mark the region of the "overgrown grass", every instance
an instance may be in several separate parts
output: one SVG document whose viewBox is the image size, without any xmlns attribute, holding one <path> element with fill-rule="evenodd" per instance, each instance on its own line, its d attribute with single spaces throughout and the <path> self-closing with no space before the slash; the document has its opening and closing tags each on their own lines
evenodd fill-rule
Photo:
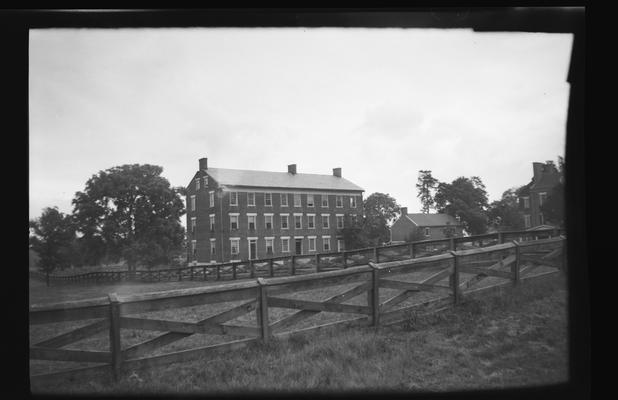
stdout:
<svg viewBox="0 0 618 400">
<path fill-rule="evenodd" d="M 525 386 L 565 382 L 568 378 L 566 293 L 564 278 L 554 277 L 547 281 L 530 282 L 515 288 L 508 288 L 433 315 L 412 314 L 404 323 L 392 327 L 339 329 L 321 333 L 297 334 L 285 339 L 275 339 L 267 344 L 255 344 L 243 349 L 191 362 L 173 364 L 149 369 L 127 371 L 117 383 L 106 377 L 95 377 L 89 380 L 66 380 L 32 386 L 33 392 L 92 393 L 204 393 L 272 391 L 326 391 L 359 390 L 437 391 Z"/>
</svg>

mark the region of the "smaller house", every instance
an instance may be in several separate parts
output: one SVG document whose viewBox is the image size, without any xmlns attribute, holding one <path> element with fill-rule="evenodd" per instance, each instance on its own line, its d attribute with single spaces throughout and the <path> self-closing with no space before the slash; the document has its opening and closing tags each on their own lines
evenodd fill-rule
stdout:
<svg viewBox="0 0 618 400">
<path fill-rule="evenodd" d="M 519 190 L 519 209 L 523 214 L 525 229 L 532 228 L 542 225 L 546 225 L 546 223 L 541 207 L 554 187 L 560 182 L 561 177 L 559 172 L 552 162 L 541 163 L 537 162 L 533 162 L 533 176 L 530 182 Z"/>
<path fill-rule="evenodd" d="M 406 207 L 401 207 L 401 217 L 391 226 L 391 242 L 406 242 L 416 240 L 422 240 L 443 239 L 449 237 L 459 237 L 463 236 L 463 225 L 454 217 L 448 214 L 436 213 L 431 214 L 415 213 L 409 214 Z"/>
</svg>

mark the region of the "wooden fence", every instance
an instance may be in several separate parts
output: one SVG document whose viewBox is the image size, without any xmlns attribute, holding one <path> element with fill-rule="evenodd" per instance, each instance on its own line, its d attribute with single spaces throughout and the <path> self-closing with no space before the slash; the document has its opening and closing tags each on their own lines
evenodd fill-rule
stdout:
<svg viewBox="0 0 618 400">
<path fill-rule="evenodd" d="M 515 240 L 524 241 L 555 237 L 564 234 L 564 230 L 553 229 L 534 231 L 510 231 L 464 237 L 411 242 L 337 252 L 282 256 L 263 259 L 155 270 L 121 271 L 101 271 L 69 275 L 45 274 L 38 272 L 29 272 L 32 278 L 46 280 L 47 284 L 118 282 L 125 281 L 152 282 L 192 280 L 232 280 L 252 278 L 297 275 L 342 269 L 360 265 L 366 265 L 370 262 L 376 263 L 422 257 L 475 247 L 479 248 Z"/>
<path fill-rule="evenodd" d="M 459 303 L 468 298 L 497 288 L 559 273 L 566 265 L 566 237 L 559 237 L 526 242 L 514 241 L 476 249 L 454 251 L 422 258 L 382 262 L 307 275 L 264 278 L 212 286 L 124 296 L 110 294 L 105 298 L 45 305 L 32 305 L 29 312 L 31 337 L 30 360 L 41 360 L 86 363 L 90 366 L 65 371 L 30 375 L 32 380 L 51 379 L 69 374 L 73 376 L 95 372 L 111 373 L 117 379 L 121 373 L 138 368 L 199 359 L 216 352 L 238 349 L 254 342 L 267 342 L 270 338 L 342 326 L 379 326 L 410 320 L 411 314 L 433 312 Z M 159 354 L 163 347 L 182 340 L 208 335 L 222 337 L 225 342 L 203 346 L 196 342 L 189 342 L 188 348 Z M 97 335 L 110 338 L 105 343 L 97 342 L 98 348 L 64 348 Z M 54 337 L 33 339 L 33 328 L 47 325 L 55 327 L 38 333 L 53 333 Z M 135 332 L 158 333 L 135 343 Z M 311 318 L 320 314 L 334 316 L 335 320 L 317 320 Z M 60 323 L 70 324 L 70 331 L 62 331 L 57 328 Z M 185 316 L 193 321 L 177 320 Z M 532 273 L 537 268 L 544 269 L 539 273 Z M 326 288 L 332 291 L 324 298 Z M 201 315 L 207 310 L 211 315 Z"/>
</svg>

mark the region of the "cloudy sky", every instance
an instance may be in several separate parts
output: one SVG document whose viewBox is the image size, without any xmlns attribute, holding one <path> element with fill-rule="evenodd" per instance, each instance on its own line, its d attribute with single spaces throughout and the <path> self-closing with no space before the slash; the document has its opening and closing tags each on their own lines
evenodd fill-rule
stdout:
<svg viewBox="0 0 618 400">
<path fill-rule="evenodd" d="M 449 182 L 460 176 L 480 176 L 487 187 L 490 200 L 498 200 L 505 189 L 528 183 L 532 175 L 532 161 L 555 160 L 564 153 L 569 86 L 567 79 L 572 40 L 572 34 L 520 33 L 478 33 L 468 30 L 320 28 L 258 29 L 43 29 L 30 31 L 29 64 L 29 218 L 38 217 L 45 206 L 58 206 L 62 212 L 71 212 L 71 199 L 94 173 L 121 164 L 146 163 L 163 166 L 163 174 L 173 186 L 185 186 L 198 167 L 198 158 L 207 157 L 210 167 L 286 171 L 288 164 L 297 163 L 299 172 L 331 174 L 334 167 L 342 167 L 343 176 L 365 189 L 365 196 L 375 192 L 388 193 L 412 213 L 420 210 L 415 187 L 419 169 L 430 169 L 438 180 Z"/>
</svg>

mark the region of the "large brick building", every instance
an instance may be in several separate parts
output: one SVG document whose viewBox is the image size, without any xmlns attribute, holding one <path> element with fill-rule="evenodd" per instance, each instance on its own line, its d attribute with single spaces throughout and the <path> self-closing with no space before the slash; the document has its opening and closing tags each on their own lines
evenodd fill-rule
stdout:
<svg viewBox="0 0 618 400">
<path fill-rule="evenodd" d="M 545 224 L 546 222 L 541 209 L 541 206 L 547 198 L 556 184 L 560 182 L 560 175 L 555 165 L 551 162 L 543 163 L 537 162 L 533 162 L 533 176 L 531 182 L 526 185 L 519 190 L 519 208 L 523 215 L 525 228 L 530 228 Z"/>
<path fill-rule="evenodd" d="M 343 226 L 346 214 L 362 216 L 362 197 L 363 189 L 342 177 L 341 168 L 333 168 L 333 175 L 324 175 L 297 173 L 295 164 L 288 165 L 288 172 L 276 172 L 214 168 L 208 168 L 207 159 L 199 159 L 199 169 L 194 175 L 187 188 L 187 222 L 188 260 L 192 265 L 207 263 L 266 258 L 283 255 L 304 254 L 342 250 L 344 245 L 338 233 Z"/>
</svg>

